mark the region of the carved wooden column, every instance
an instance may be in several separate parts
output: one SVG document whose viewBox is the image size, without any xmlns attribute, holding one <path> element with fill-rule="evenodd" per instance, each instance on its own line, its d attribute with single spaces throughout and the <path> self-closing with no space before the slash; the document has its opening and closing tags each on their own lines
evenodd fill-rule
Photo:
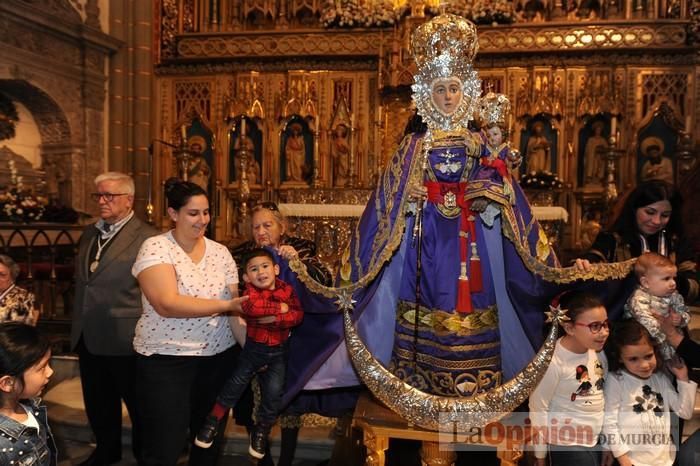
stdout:
<svg viewBox="0 0 700 466">
<path fill-rule="evenodd" d="M 110 34 L 125 42 L 110 62 L 110 82 L 107 163 L 108 170 L 127 172 L 133 176 L 136 188 L 134 207 L 136 214 L 143 219 L 148 212 L 150 190 L 160 188 L 149 184 L 151 179 L 160 180 L 157 174 L 150 173 L 148 147 L 157 133 L 151 128 L 153 75 L 152 39 L 153 7 L 154 2 L 142 2 L 137 9 L 130 2 L 109 2 Z"/>
</svg>

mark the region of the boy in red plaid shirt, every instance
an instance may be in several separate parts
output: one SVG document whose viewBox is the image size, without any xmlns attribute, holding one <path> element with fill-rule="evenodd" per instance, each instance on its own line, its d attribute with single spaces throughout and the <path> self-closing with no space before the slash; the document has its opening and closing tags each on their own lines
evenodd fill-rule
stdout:
<svg viewBox="0 0 700 466">
<path fill-rule="evenodd" d="M 211 446 L 216 436 L 219 420 L 235 405 L 253 376 L 258 373 L 262 397 L 260 410 L 257 421 L 251 435 L 249 454 L 258 460 L 264 456 L 269 432 L 279 413 L 285 380 L 287 343 L 292 328 L 301 322 L 303 315 L 298 297 L 291 286 L 277 277 L 280 270 L 271 252 L 265 249 L 256 249 L 245 257 L 243 279 L 247 285 L 244 294 L 250 298 L 242 303 L 242 315 L 247 325 L 247 335 L 245 344 L 233 373 L 220 393 L 214 406 L 195 439 L 195 445 L 206 449 Z M 267 367 L 264 371 L 257 373 L 262 367 Z"/>
</svg>

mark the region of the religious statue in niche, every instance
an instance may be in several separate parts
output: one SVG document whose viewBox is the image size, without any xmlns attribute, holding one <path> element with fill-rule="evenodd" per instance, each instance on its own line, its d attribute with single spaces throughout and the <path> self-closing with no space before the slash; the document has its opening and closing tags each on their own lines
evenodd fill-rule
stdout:
<svg viewBox="0 0 700 466">
<path fill-rule="evenodd" d="M 231 142 L 229 176 L 229 182 L 240 181 L 240 150 L 245 140 L 245 148 L 248 154 L 246 175 L 249 184 L 261 184 L 262 138 L 262 132 L 258 127 L 255 121 L 247 118 L 242 118 L 238 122 L 235 128 L 231 130 Z"/>
<path fill-rule="evenodd" d="M 282 135 L 282 151 L 284 168 L 283 173 L 285 182 L 308 184 L 310 176 L 312 172 L 313 154 L 313 138 L 307 122 L 302 118 L 297 115 L 289 120 Z"/>
<path fill-rule="evenodd" d="M 209 193 L 209 182 L 211 174 L 211 169 L 204 156 L 207 146 L 206 140 L 202 136 L 194 135 L 187 140 L 187 146 L 190 153 L 190 157 L 187 164 L 187 180 L 196 184 Z"/>
<path fill-rule="evenodd" d="M 531 125 L 530 135 L 525 146 L 526 161 L 527 173 L 549 171 L 551 166 L 551 143 L 546 133 L 545 122 L 542 120 L 534 120 Z"/>
<path fill-rule="evenodd" d="M 662 180 L 672 184 L 674 183 L 673 168 L 673 163 L 671 159 L 664 154 L 664 143 L 660 138 L 653 136 L 649 136 L 642 140 L 640 147 L 641 152 L 645 158 L 640 171 L 640 180 L 642 182 L 654 179 Z"/>
<path fill-rule="evenodd" d="M 528 22 L 544 22 L 546 18 L 546 8 L 545 3 L 541 0 L 527 0 L 524 5 L 523 9 L 522 14 L 523 19 Z"/>
<path fill-rule="evenodd" d="M 583 177 L 582 181 L 583 185 L 589 185 L 600 186 L 604 173 L 604 164 L 600 154 L 609 146 L 607 137 L 605 136 L 606 122 L 603 118 L 598 118 L 593 120 L 581 130 L 579 141 L 580 141 L 583 152 L 579 160 L 583 168 Z"/>
<path fill-rule="evenodd" d="M 333 163 L 333 187 L 344 187 L 348 185 L 350 175 L 349 171 L 350 151 L 350 130 L 347 125 L 340 123 L 333 131 L 331 150 L 331 156 Z"/>
<path fill-rule="evenodd" d="M 305 151 L 306 153 L 305 143 L 302 132 L 302 126 L 298 123 L 294 123 L 290 125 L 290 133 L 287 138 L 285 146 L 285 154 L 287 166 L 286 171 L 287 179 L 291 181 L 303 181 L 303 177 L 305 169 Z"/>
</svg>

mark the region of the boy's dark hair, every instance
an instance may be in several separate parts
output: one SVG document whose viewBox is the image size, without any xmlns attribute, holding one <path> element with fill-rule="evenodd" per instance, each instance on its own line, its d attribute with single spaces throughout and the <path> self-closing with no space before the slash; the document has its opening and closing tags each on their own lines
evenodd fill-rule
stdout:
<svg viewBox="0 0 700 466">
<path fill-rule="evenodd" d="M 255 248 L 249 252 L 244 255 L 243 260 L 243 265 L 242 269 L 245 274 L 248 264 L 253 258 L 260 257 L 266 257 L 270 259 L 274 265 L 276 262 L 274 255 L 268 249 L 262 248 Z"/>
<path fill-rule="evenodd" d="M 19 322 L 8 322 L 0 324 L 0 377 L 7 375 L 18 378 L 24 383 L 23 376 L 24 372 L 40 361 L 50 349 L 50 343 L 35 327 Z"/>
<path fill-rule="evenodd" d="M 613 323 L 610 335 L 605 346 L 605 352 L 608 359 L 609 372 L 618 372 L 625 367 L 621 360 L 621 347 L 629 345 L 638 345 L 645 341 L 654 348 L 658 370 L 662 367 L 663 361 L 658 346 L 646 328 L 640 323 L 634 319 L 627 319 Z"/>
<path fill-rule="evenodd" d="M 559 296 L 557 301 L 561 308 L 561 309 L 566 311 L 566 315 L 572 323 L 576 321 L 579 315 L 588 310 L 598 307 L 604 307 L 604 305 L 600 298 L 590 292 L 573 290 L 566 292 Z M 556 306 L 556 302 L 552 305 Z"/>
</svg>

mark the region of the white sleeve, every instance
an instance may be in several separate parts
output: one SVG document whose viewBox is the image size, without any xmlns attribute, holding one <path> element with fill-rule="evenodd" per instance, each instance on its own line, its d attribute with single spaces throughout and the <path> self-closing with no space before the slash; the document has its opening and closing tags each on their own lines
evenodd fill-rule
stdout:
<svg viewBox="0 0 700 466">
<path fill-rule="evenodd" d="M 169 242 L 166 237 L 162 235 L 147 238 L 142 244 L 132 268 L 132 274 L 135 278 L 144 270 L 155 265 L 166 264 L 173 264 L 169 254 Z"/>
<path fill-rule="evenodd" d="M 238 268 L 236 263 L 229 250 L 224 247 L 224 257 L 225 266 L 224 270 L 225 276 L 225 281 L 227 285 L 234 285 L 238 284 L 239 280 L 238 273 Z"/>
<path fill-rule="evenodd" d="M 547 453 L 548 436 L 547 431 L 549 425 L 548 416 L 550 403 L 558 386 L 559 376 L 559 365 L 553 360 L 550 364 L 544 376 L 530 396 L 529 400 L 530 420 L 531 418 L 534 435 L 533 442 L 533 448 L 536 458 L 545 458 Z"/>
<path fill-rule="evenodd" d="M 697 383 L 691 381 L 685 382 L 677 379 L 678 393 L 673 387 L 668 377 L 660 377 L 663 381 L 662 383 L 661 392 L 666 399 L 670 408 L 680 417 L 687 420 L 691 419 L 694 413 L 695 400 L 697 389 Z"/>
<path fill-rule="evenodd" d="M 630 449 L 623 441 L 619 426 L 619 418 L 622 402 L 622 398 L 624 393 L 621 378 L 611 375 L 606 380 L 604 391 L 605 403 L 605 407 L 603 431 L 605 435 L 606 441 L 605 447 L 610 450 L 615 458 L 617 458 L 629 452 Z"/>
</svg>

